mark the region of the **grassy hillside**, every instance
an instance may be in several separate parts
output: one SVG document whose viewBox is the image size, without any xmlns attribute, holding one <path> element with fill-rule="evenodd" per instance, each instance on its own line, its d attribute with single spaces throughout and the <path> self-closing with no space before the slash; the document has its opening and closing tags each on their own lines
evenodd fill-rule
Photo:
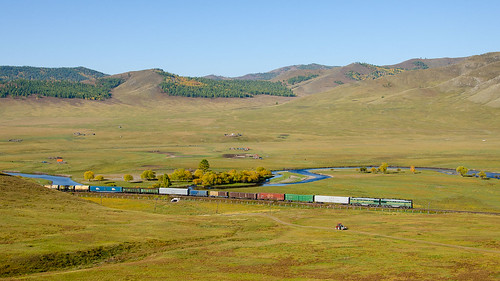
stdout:
<svg viewBox="0 0 500 281">
<path fill-rule="evenodd" d="M 443 58 L 439 59 L 413 59 L 393 65 L 379 66 L 366 63 L 354 63 L 343 67 L 326 70 L 320 73 L 320 76 L 310 81 L 305 82 L 292 88 L 297 95 L 302 96 L 327 91 L 344 84 L 353 83 L 357 81 L 376 79 L 380 77 L 394 75 L 407 71 L 411 71 L 421 69 L 425 69 L 448 66 L 458 63 L 464 60 L 466 58 Z"/>
<path fill-rule="evenodd" d="M 101 78 L 107 76 L 106 74 L 90 69 L 84 67 L 62 68 L 49 68 L 41 67 L 19 66 L 0 66 L 0 81 L 8 81 L 21 79 L 30 80 L 50 80 L 79 82 L 85 80 Z"/>
<path fill-rule="evenodd" d="M 170 203 L 166 200 L 155 200 L 89 197 L 84 200 L 56 191 L 49 190 L 13 177 L 0 175 L 1 240 L 0 276 L 26 280 L 139 280 L 150 279 L 177 280 L 181 279 L 200 280 L 212 279 L 219 280 L 310 280 L 315 278 L 351 280 L 391 279 L 404 280 L 495 280 L 500 273 L 497 261 L 500 254 L 497 216 L 465 214 L 440 214 L 436 215 L 349 210 L 314 209 L 182 200 L 178 203 Z M 348 231 L 336 231 L 332 228 L 339 221 L 350 227 Z"/>
</svg>

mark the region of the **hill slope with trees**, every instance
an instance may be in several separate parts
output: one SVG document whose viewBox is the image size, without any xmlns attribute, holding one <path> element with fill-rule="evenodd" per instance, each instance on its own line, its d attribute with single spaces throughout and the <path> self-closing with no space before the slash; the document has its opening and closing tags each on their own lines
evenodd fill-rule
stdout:
<svg viewBox="0 0 500 281">
<path fill-rule="evenodd" d="M 243 98 L 252 97 L 255 95 L 266 95 L 290 97 L 294 95 L 292 91 L 279 82 L 247 80 L 216 80 L 199 77 L 190 78 L 180 76 L 159 70 L 156 71 L 166 79 L 159 85 L 165 94 L 175 96 L 192 97 L 215 98 L 221 97 L 226 98 Z"/>
<path fill-rule="evenodd" d="M 90 83 L 86 83 L 67 81 L 39 80 L 31 80 L 21 79 L 4 82 L 0 82 L 0 98 L 13 97 L 27 97 L 33 95 L 61 98 L 74 98 L 94 100 L 103 100 L 111 97 L 111 90 L 121 84 L 122 80 L 118 78 L 100 78 Z"/>
<path fill-rule="evenodd" d="M 94 70 L 83 67 L 72 67 L 50 68 L 42 67 L 20 66 L 0 66 L 0 81 L 9 81 L 21 79 L 30 80 L 55 80 L 60 81 L 62 80 L 67 81 L 78 82 L 91 79 L 96 79 L 104 77 L 109 75 Z"/>
</svg>

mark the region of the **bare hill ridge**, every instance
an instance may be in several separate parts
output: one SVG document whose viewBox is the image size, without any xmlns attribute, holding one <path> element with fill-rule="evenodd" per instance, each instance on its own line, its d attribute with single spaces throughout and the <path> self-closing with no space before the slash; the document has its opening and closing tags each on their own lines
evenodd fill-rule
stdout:
<svg viewBox="0 0 500 281">
<path fill-rule="evenodd" d="M 426 69 L 452 65 L 464 60 L 466 58 L 441 58 L 437 59 L 412 59 L 393 65 L 378 66 L 364 63 L 353 63 L 342 67 L 329 69 L 321 72 L 319 77 L 301 83 L 293 88 L 294 93 L 300 96 L 308 95 L 326 91 L 341 85 L 355 82 L 361 80 L 377 78 L 381 76 L 392 75 L 398 74 L 409 70 Z"/>
<path fill-rule="evenodd" d="M 149 70 L 134 71 L 118 74 L 111 77 L 120 77 L 126 81 L 112 91 L 112 100 L 129 104 L 143 104 L 162 97 L 163 96 L 158 86 L 163 81 L 163 77 L 157 73 L 154 69 L 147 69 Z"/>
<path fill-rule="evenodd" d="M 483 55 L 475 56 L 460 60 L 460 62 L 441 67 L 409 71 L 393 76 L 387 76 L 374 80 L 366 80 L 327 91 L 322 95 L 338 101 L 354 101 L 369 104 L 410 104 L 424 101 L 444 105 L 464 101 L 470 101 L 492 107 L 500 107 L 500 53 L 489 53 Z M 315 83 L 322 82 L 326 84 L 329 79 L 325 78 L 314 82 Z M 361 71 L 359 67 L 350 64 L 349 68 Z"/>
</svg>

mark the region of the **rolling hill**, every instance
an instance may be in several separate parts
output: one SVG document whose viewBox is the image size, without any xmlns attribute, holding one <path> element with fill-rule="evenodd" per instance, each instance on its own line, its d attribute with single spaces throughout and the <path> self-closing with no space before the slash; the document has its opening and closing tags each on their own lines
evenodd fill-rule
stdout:
<svg viewBox="0 0 500 281">
<path fill-rule="evenodd" d="M 221 169 L 252 168 L 261 165 L 270 169 L 289 167 L 321 167 L 339 165 L 378 164 L 382 161 L 402 165 L 429 165 L 454 168 L 463 165 L 478 168 L 499 169 L 497 160 L 500 131 L 495 125 L 500 120 L 498 87 L 499 73 L 499 53 L 490 53 L 469 58 L 446 66 L 408 71 L 398 74 L 348 83 L 323 92 L 296 97 L 285 97 L 260 95 L 250 99 L 196 99 L 162 94 L 158 85 L 164 78 L 153 70 L 148 70 L 119 74 L 126 81 L 112 90 L 112 97 L 104 101 L 49 99 L 2 99 L 0 105 L 0 118 L 7 121 L 0 125 L 1 154 L 0 169 L 15 169 L 72 174 L 80 177 L 86 169 L 119 173 L 132 169 L 139 174 L 144 167 L 154 166 L 161 172 L 180 167 L 189 168 L 195 167 L 203 157 Z M 251 147 L 254 154 L 263 155 L 262 163 L 249 160 L 238 161 L 222 157 L 230 147 Z M 42 163 L 47 157 L 61 154 L 69 159 L 69 165 L 51 165 Z M 74 132 L 95 132 L 97 137 L 74 138 Z M 242 137 L 234 138 L 223 137 L 231 133 L 241 133 Z M 24 139 L 13 144 L 9 139 Z M 359 73 L 364 65 L 355 65 Z M 304 82 L 311 83 L 322 76 Z M 168 152 L 168 154 L 154 153 L 150 151 Z"/>
<path fill-rule="evenodd" d="M 80 82 L 85 80 L 101 78 L 109 75 L 83 67 L 72 67 L 50 68 L 42 67 L 20 66 L 0 66 L 0 81 L 10 81 L 19 79 L 32 80 L 50 80 L 65 81 Z"/>
<path fill-rule="evenodd" d="M 302 96 L 327 91 L 337 86 L 363 80 L 374 79 L 384 76 L 397 74 L 408 71 L 440 67 L 454 64 L 464 60 L 464 58 L 443 58 L 441 59 L 413 59 L 394 65 L 378 66 L 365 63 L 355 63 L 342 67 L 329 69 L 323 72 L 316 78 L 304 82 L 292 87 L 295 94 Z M 287 78 L 291 75 L 299 75 L 295 73 L 282 78 Z"/>
<path fill-rule="evenodd" d="M 297 95 L 302 96 L 327 91 L 337 86 L 362 80 L 371 79 L 375 79 L 382 76 L 398 74 L 407 71 L 440 67 L 455 64 L 466 58 L 451 58 L 423 59 L 419 59 L 412 59 L 393 65 L 389 65 L 379 66 L 366 63 L 357 62 L 343 67 L 335 66 L 329 66 L 317 64 L 299 65 L 295 65 L 279 68 L 268 72 L 248 74 L 243 76 L 230 78 L 221 76 L 213 75 L 206 76 L 206 78 L 217 80 L 267 80 L 275 82 L 281 82 L 289 87 Z"/>
</svg>

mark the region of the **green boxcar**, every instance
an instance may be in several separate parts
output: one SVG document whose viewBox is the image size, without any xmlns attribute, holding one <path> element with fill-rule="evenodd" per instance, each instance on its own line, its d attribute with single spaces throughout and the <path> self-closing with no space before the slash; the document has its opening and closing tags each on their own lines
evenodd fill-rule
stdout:
<svg viewBox="0 0 500 281">
<path fill-rule="evenodd" d="M 159 189 L 157 188 L 141 188 L 141 193 L 152 194 L 157 194 L 159 193 Z"/>
<path fill-rule="evenodd" d="M 376 198 L 350 198 L 350 203 L 351 205 L 370 206 L 380 206 L 380 199 Z"/>
<path fill-rule="evenodd" d="M 381 203 L 381 206 L 385 207 L 402 208 L 411 208 L 413 207 L 412 202 L 412 200 L 394 199 L 380 199 Z"/>
<path fill-rule="evenodd" d="M 290 201 L 307 202 L 313 202 L 314 200 L 314 195 L 308 195 L 290 194 L 285 194 L 285 201 Z"/>
<path fill-rule="evenodd" d="M 125 193 L 141 193 L 141 188 L 125 188 L 125 187 L 121 190 Z"/>
</svg>

